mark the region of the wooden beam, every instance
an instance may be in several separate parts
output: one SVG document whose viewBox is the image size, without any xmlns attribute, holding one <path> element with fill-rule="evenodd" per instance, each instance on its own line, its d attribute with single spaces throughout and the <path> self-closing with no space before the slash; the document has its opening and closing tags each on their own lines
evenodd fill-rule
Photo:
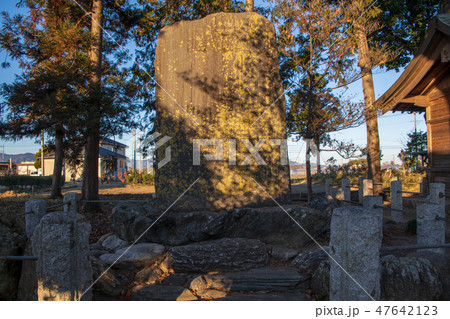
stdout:
<svg viewBox="0 0 450 319">
<path fill-rule="evenodd" d="M 428 96 L 416 95 L 414 96 L 408 96 L 404 98 L 399 102 L 402 103 L 412 103 L 417 106 L 422 107 L 428 107 L 429 103 L 429 101 Z"/>
</svg>

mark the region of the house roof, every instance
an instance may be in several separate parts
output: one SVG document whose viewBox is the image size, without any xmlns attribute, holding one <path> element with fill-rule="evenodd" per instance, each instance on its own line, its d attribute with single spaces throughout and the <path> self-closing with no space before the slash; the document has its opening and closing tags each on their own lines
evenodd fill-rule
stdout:
<svg viewBox="0 0 450 319">
<path fill-rule="evenodd" d="M 107 144 L 112 145 L 119 146 L 127 148 L 129 147 L 126 145 L 109 138 L 105 137 L 101 137 L 101 139 L 100 143 L 103 144 Z"/>
<path fill-rule="evenodd" d="M 126 156 L 112 151 L 108 150 L 104 148 L 100 147 L 99 150 L 99 156 L 102 157 L 111 157 L 122 158 L 126 159 Z"/>
<path fill-rule="evenodd" d="M 424 112 L 428 102 L 427 94 L 433 90 L 436 86 L 450 71 L 450 63 L 446 61 L 445 53 L 450 57 L 450 14 L 447 13 L 438 15 L 430 21 L 425 38 L 415 56 L 395 83 L 375 102 L 375 106 L 384 113 L 388 111 L 415 112 Z"/>
</svg>

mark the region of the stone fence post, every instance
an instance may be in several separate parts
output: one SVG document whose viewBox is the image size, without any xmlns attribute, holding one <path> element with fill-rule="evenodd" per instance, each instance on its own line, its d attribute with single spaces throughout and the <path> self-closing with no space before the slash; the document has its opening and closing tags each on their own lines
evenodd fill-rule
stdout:
<svg viewBox="0 0 450 319">
<path fill-rule="evenodd" d="M 346 201 L 350 201 L 351 199 L 351 195 L 350 180 L 348 179 L 342 179 L 341 181 L 341 185 L 343 193 L 344 200 Z"/>
<path fill-rule="evenodd" d="M 55 212 L 44 215 L 39 224 L 35 229 L 31 238 L 31 244 L 33 255 L 38 256 L 37 266 L 36 270 L 38 286 L 37 290 L 38 300 L 58 301 L 69 301 L 78 300 L 85 290 L 89 288 L 92 282 L 92 273 L 89 250 L 89 236 L 91 227 L 82 215 L 70 212 Z M 80 300 L 91 300 L 92 295 L 90 289 Z"/>
<path fill-rule="evenodd" d="M 372 196 L 373 194 L 373 181 L 370 179 L 364 179 L 362 184 L 363 186 L 363 197 L 366 196 Z"/>
<path fill-rule="evenodd" d="M 393 181 L 392 180 L 390 189 L 391 193 L 391 208 L 394 209 L 403 210 L 403 205 L 402 186 L 402 182 L 400 181 Z M 392 210 L 391 213 L 391 219 L 396 222 L 401 222 L 403 219 L 403 213 L 401 212 L 396 211 Z"/>
<path fill-rule="evenodd" d="M 417 245 L 437 245 L 445 243 L 445 228 L 446 224 L 445 219 L 445 205 L 436 203 L 425 203 L 418 205 L 416 210 L 417 216 Z M 423 249 L 442 254 L 445 254 L 445 248 L 435 248 L 431 249 Z"/>
<path fill-rule="evenodd" d="M 41 219 L 46 213 L 46 204 L 45 200 L 30 200 L 25 203 L 25 224 L 26 234 L 28 238 L 31 236 L 35 228 L 39 223 Z"/>
<path fill-rule="evenodd" d="M 334 209 L 331 222 L 330 252 L 335 261 L 330 260 L 330 301 L 356 301 L 363 300 L 380 299 L 380 291 L 381 269 L 380 257 L 381 237 L 381 227 L 378 216 L 371 211 L 358 207 L 349 206 Z"/>
<path fill-rule="evenodd" d="M 330 178 L 326 178 L 328 179 L 325 179 L 325 192 L 327 196 L 331 196 L 331 189 L 332 181 L 334 181 Z"/>
<path fill-rule="evenodd" d="M 363 186 L 363 182 L 364 178 L 360 177 L 358 179 L 358 199 L 359 203 L 362 203 L 363 201 L 363 191 L 362 193 Z"/>
<path fill-rule="evenodd" d="M 383 200 L 382 196 L 375 196 L 371 195 L 369 196 L 364 196 L 363 199 L 363 209 L 365 209 L 369 211 L 373 214 L 377 216 L 379 219 L 379 223 L 381 231 L 382 232 L 383 219 L 383 210 L 382 206 L 383 204 Z M 382 233 L 381 234 L 382 237 Z"/>
<path fill-rule="evenodd" d="M 445 184 L 443 183 L 430 183 L 430 194 L 429 201 L 430 203 L 434 203 L 441 204 L 445 206 Z"/>
<path fill-rule="evenodd" d="M 420 193 L 423 194 L 427 194 L 428 192 L 428 181 L 426 177 L 420 177 Z"/>
<path fill-rule="evenodd" d="M 80 198 L 81 195 L 79 193 L 73 192 L 69 192 L 64 194 L 64 198 L 63 201 L 65 202 L 69 202 L 69 204 L 64 205 L 64 212 L 69 212 L 69 211 L 73 213 L 78 213 L 78 202 Z"/>
</svg>

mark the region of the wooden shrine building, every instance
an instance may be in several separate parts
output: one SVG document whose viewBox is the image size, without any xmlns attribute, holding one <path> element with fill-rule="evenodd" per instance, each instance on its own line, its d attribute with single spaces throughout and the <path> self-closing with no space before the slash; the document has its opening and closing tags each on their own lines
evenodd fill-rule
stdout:
<svg viewBox="0 0 450 319">
<path fill-rule="evenodd" d="M 429 182 L 442 182 L 446 184 L 446 196 L 450 195 L 450 13 L 444 13 L 438 15 L 430 22 L 426 36 L 417 53 L 396 82 L 375 102 L 376 106 L 384 112 L 391 111 L 426 113 L 426 118 L 428 142 L 428 156 L 429 160 L 428 171 Z"/>
</svg>

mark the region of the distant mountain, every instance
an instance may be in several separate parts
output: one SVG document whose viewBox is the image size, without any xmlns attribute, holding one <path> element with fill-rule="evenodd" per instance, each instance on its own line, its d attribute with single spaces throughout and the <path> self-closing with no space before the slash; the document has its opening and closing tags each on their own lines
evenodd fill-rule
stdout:
<svg viewBox="0 0 450 319">
<path fill-rule="evenodd" d="M 9 161 L 10 157 L 11 158 L 13 163 L 20 163 L 24 161 L 35 161 L 34 155 L 36 154 L 32 153 L 24 153 L 22 154 L 4 154 L 4 162 Z M 2 155 L 0 152 L 0 161 L 2 161 Z"/>
</svg>

